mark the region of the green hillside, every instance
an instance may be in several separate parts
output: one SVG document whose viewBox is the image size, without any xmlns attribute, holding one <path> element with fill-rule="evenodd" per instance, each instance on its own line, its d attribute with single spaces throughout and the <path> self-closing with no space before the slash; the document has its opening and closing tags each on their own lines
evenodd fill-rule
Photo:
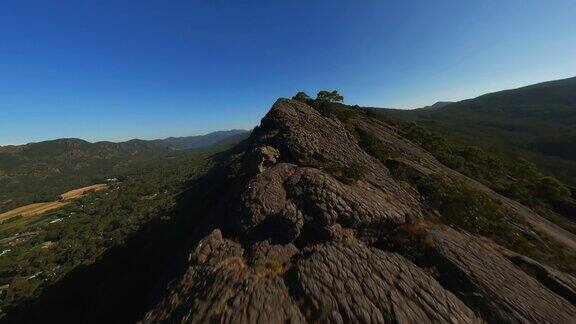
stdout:
<svg viewBox="0 0 576 324">
<path fill-rule="evenodd" d="M 134 257 L 146 263 L 146 270 L 130 276 L 146 277 L 150 272 L 160 275 L 164 269 L 166 260 L 154 262 L 158 258 L 171 258 L 167 251 L 172 244 L 183 244 L 187 237 L 185 231 L 176 233 L 175 228 L 181 228 L 181 222 L 190 221 L 190 217 L 176 217 L 180 196 L 191 189 L 193 181 L 208 170 L 220 154 L 239 142 L 246 136 L 233 136 L 207 148 L 175 151 L 168 156 L 157 155 L 163 150 L 146 150 L 132 159 L 122 162 L 124 167 L 115 166 L 129 151 L 123 145 L 117 146 L 111 142 L 103 146 L 108 149 L 119 148 L 118 155 L 112 155 L 106 165 L 113 168 L 107 169 L 95 159 L 77 158 L 74 163 L 83 165 L 76 176 L 71 175 L 67 178 L 46 177 L 64 186 L 89 178 L 89 171 L 103 175 L 106 170 L 124 171 L 126 175 L 119 181 L 109 183 L 109 188 L 96 192 L 91 192 L 62 207 L 34 217 L 17 216 L 0 222 L 0 321 L 7 311 L 39 296 L 42 291 L 65 277 L 75 269 L 90 266 L 105 254 L 118 249 L 131 249 L 125 243 L 137 235 L 144 235 L 147 243 L 151 239 L 140 232 L 150 228 L 167 231 L 171 236 L 163 235 L 160 241 L 147 249 L 160 252 L 156 255 L 148 255 L 144 258 Z M 59 161 L 66 156 L 76 155 L 85 156 L 87 151 L 94 154 L 102 151 L 92 144 L 77 140 L 60 140 L 55 142 L 43 143 L 31 149 L 37 153 L 42 151 L 49 156 L 44 159 L 54 158 Z M 29 158 L 33 154 L 25 149 L 19 153 Z M 42 192 L 44 186 L 37 186 L 29 190 Z M 1 191 L 3 195 L 17 197 L 14 193 Z M 21 184 L 33 185 L 26 178 Z M 122 253 L 123 262 L 131 257 Z M 76 147 L 79 151 L 71 150 L 69 146 Z M 57 190 L 52 185 L 47 190 Z"/>
<path fill-rule="evenodd" d="M 32 203 L 57 200 L 58 195 L 69 190 L 105 181 L 110 178 L 120 178 L 128 176 L 134 173 L 137 166 L 154 161 L 160 161 L 164 159 L 172 159 L 179 150 L 193 148 L 197 149 L 209 147 L 227 141 L 239 141 L 247 136 L 247 131 L 216 132 L 207 135 L 148 141 L 137 139 L 119 143 L 107 142 L 92 143 L 78 139 L 60 139 L 17 146 L 10 146 L 0 147 L 0 213 L 20 206 Z"/>
<path fill-rule="evenodd" d="M 398 110 L 388 109 L 372 109 L 372 111 L 394 118 L 419 122 L 434 130 L 442 133 L 461 143 L 479 145 L 485 148 L 503 153 L 510 157 L 526 157 L 572 186 L 576 185 L 576 77 L 555 81 L 547 82 L 516 89 L 487 94 L 476 98 L 454 103 L 435 109 Z"/>
</svg>

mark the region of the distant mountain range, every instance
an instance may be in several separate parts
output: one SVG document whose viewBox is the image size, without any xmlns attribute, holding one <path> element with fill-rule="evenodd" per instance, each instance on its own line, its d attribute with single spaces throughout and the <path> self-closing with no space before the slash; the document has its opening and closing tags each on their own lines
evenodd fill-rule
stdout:
<svg viewBox="0 0 576 324">
<path fill-rule="evenodd" d="M 118 149 L 133 147 L 144 146 L 153 147 L 157 145 L 160 147 L 166 147 L 174 149 L 190 149 L 207 147 L 227 138 L 248 133 L 250 131 L 237 129 L 222 131 L 217 131 L 202 135 L 179 137 L 170 137 L 163 139 L 148 140 L 134 139 L 128 141 L 122 142 L 101 141 L 92 143 L 81 139 L 73 138 L 65 138 L 31 143 L 20 145 L 10 145 L 0 146 L 0 153 L 9 152 L 16 152 L 28 149 L 26 148 L 35 149 L 41 147 L 50 147 L 54 148 L 54 145 L 62 144 L 64 147 L 75 143 L 79 146 L 89 144 L 93 144 L 97 147 L 103 148 L 106 147 L 115 147 Z"/>
<path fill-rule="evenodd" d="M 413 110 L 381 109 L 373 109 L 373 111 L 394 118 L 422 123 L 428 127 L 451 137 L 458 142 L 469 145 L 478 145 L 514 157 L 524 157 L 534 161 L 539 165 L 571 185 L 576 186 L 576 77 L 542 83 L 520 88 L 487 94 L 476 98 L 453 103 L 438 103 L 432 106 Z"/>
<path fill-rule="evenodd" d="M 156 140 L 142 140 L 136 139 L 118 143 L 104 141 L 93 143 L 84 140 L 72 138 L 59 139 L 21 145 L 0 147 L 0 212 L 12 208 L 32 202 L 49 201 L 61 193 L 80 186 L 89 185 L 107 178 L 128 174 L 137 165 L 168 156 L 184 150 L 205 148 L 228 141 L 240 141 L 248 136 L 250 132 L 243 130 L 230 130 L 210 133 L 205 135 L 184 137 L 173 137 Z"/>
<path fill-rule="evenodd" d="M 189 149 L 200 148 L 210 146 L 230 137 L 242 135 L 249 132 L 245 130 L 234 129 L 232 130 L 222 131 L 218 131 L 214 132 L 204 135 L 197 136 L 177 137 L 170 137 L 165 139 L 152 141 L 152 142 L 162 144 L 172 148 L 179 149 Z"/>
<path fill-rule="evenodd" d="M 433 110 L 436 109 L 440 109 L 449 105 L 453 103 L 454 102 L 444 101 L 439 101 L 433 104 L 434 105 L 426 106 L 419 109 Z"/>
</svg>

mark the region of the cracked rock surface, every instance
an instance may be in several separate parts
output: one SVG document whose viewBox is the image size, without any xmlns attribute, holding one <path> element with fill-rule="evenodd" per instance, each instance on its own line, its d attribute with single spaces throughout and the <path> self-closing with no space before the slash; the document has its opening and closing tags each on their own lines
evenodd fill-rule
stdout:
<svg viewBox="0 0 576 324">
<path fill-rule="evenodd" d="M 347 242 L 348 243 L 319 245 L 313 248 L 309 257 L 298 262 L 296 267 L 298 288 L 312 314 L 316 316 L 315 320 L 342 323 L 358 322 L 369 323 L 424 323 L 437 322 L 472 323 L 480 321 L 468 307 L 451 293 L 447 291 L 435 280 L 409 261 L 399 255 L 368 247 L 363 244 Z"/>
<path fill-rule="evenodd" d="M 216 230 L 198 244 L 200 248 L 195 251 L 191 258 L 192 262 L 186 273 L 167 298 L 153 311 L 146 315 L 143 323 L 172 322 L 203 323 L 218 322 L 257 323 L 270 323 L 303 322 L 304 318 L 296 304 L 291 298 L 281 276 L 272 270 L 265 268 L 252 268 L 247 265 L 243 255 L 243 249 L 236 243 L 222 238 L 219 230 Z"/>
<path fill-rule="evenodd" d="M 571 303 L 557 295 L 534 278 L 525 273 L 487 243 L 480 240 L 471 235 L 457 232 L 453 230 L 431 230 L 431 235 L 434 241 L 436 256 L 436 265 L 445 275 L 446 284 L 454 290 L 460 291 L 460 296 L 481 311 L 486 319 L 495 322 L 510 322 L 515 323 L 524 322 L 541 323 L 545 322 L 562 323 L 570 323 L 576 319 L 576 309 Z"/>
<path fill-rule="evenodd" d="M 453 172 L 416 146 L 396 136 L 390 126 L 365 120 L 356 122 L 356 126 L 368 129 L 393 150 L 401 153 L 400 158 L 385 164 L 365 152 L 343 124 L 335 117 L 323 115 L 307 105 L 296 101 L 280 99 L 252 133 L 243 154 L 227 166 L 235 175 L 235 182 L 222 190 L 206 220 L 199 242 L 190 254 L 188 267 L 182 276 L 173 280 L 167 288 L 166 296 L 143 318 L 143 322 L 191 323 L 210 322 L 233 323 L 458 323 L 505 322 L 576 323 L 576 309 L 569 300 L 574 288 L 573 277 L 546 267 L 546 273 L 565 289 L 559 290 L 530 274 L 494 243 L 439 225 L 428 228 L 427 265 L 412 262 L 409 257 L 385 249 L 384 241 L 399 227 L 422 221 L 428 210 L 416 192 L 394 178 L 392 173 L 400 167 L 408 176 L 419 177 L 438 172 Z M 357 164 L 362 165 L 362 176 L 350 180 L 345 177 L 346 170 Z"/>
</svg>

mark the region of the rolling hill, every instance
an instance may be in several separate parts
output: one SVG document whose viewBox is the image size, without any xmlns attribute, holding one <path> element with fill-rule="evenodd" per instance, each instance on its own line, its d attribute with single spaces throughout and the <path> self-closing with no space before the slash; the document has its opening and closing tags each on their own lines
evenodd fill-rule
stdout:
<svg viewBox="0 0 576 324">
<path fill-rule="evenodd" d="M 178 149 L 188 149 L 201 148 L 209 146 L 231 137 L 244 135 L 248 132 L 245 130 L 233 129 L 235 130 L 222 131 L 218 131 L 214 132 L 204 135 L 195 136 L 179 137 L 170 137 L 165 139 L 152 141 L 152 142 L 164 145 L 170 147 Z"/>
<path fill-rule="evenodd" d="M 436 109 L 397 110 L 391 109 L 372 109 L 373 112 L 380 113 L 395 119 L 415 121 L 423 124 L 431 129 L 447 135 L 458 142 L 469 145 L 478 145 L 512 157 L 522 156 L 534 162 L 572 186 L 576 185 L 576 77 L 541 83 L 516 89 L 487 94 L 476 98 L 448 104 Z"/>
<path fill-rule="evenodd" d="M 206 135 L 146 141 L 137 139 L 119 143 L 109 142 L 100 142 L 92 143 L 79 139 L 70 138 L 47 141 L 17 146 L 8 146 L 0 147 L 0 212 L 31 203 L 50 201 L 55 200 L 60 193 L 79 187 L 101 182 L 106 179 L 124 176 L 133 171 L 134 165 L 169 157 L 178 150 L 205 148 L 227 140 L 238 139 L 248 136 L 248 132 L 240 130 L 214 132 Z"/>
</svg>

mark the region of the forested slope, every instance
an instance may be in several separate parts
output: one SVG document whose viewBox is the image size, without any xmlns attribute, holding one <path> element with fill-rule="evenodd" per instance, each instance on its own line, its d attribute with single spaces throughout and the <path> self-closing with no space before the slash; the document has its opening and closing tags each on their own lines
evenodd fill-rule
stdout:
<svg viewBox="0 0 576 324">
<path fill-rule="evenodd" d="M 399 110 L 385 109 L 387 110 L 373 109 L 374 113 L 380 113 L 393 118 L 420 122 L 433 130 L 449 136 L 459 143 L 469 145 L 478 145 L 509 156 L 522 156 L 536 163 L 543 168 L 573 186 L 576 184 L 576 77 L 537 84 L 522 88 L 487 94 L 476 98 L 450 104 L 434 109 Z"/>
</svg>

